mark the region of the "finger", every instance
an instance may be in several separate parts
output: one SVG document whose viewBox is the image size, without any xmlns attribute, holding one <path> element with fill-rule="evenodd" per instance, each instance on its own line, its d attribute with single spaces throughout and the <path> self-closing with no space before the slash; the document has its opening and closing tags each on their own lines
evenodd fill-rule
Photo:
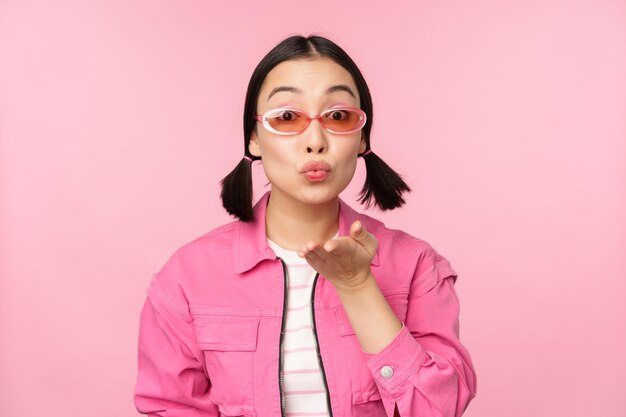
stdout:
<svg viewBox="0 0 626 417">
<path fill-rule="evenodd" d="M 297 254 L 302 258 L 306 257 L 309 251 L 305 248 L 307 247 L 301 247 L 301 248 L 297 250 Z"/>
<path fill-rule="evenodd" d="M 375 252 L 378 245 L 378 242 L 375 236 L 367 231 L 364 226 L 360 221 L 356 221 L 356 222 L 352 224 L 351 231 L 351 236 L 354 231 L 354 239 L 364 247 L 369 253 Z"/>
<path fill-rule="evenodd" d="M 319 245 L 314 241 L 309 241 L 304 245 L 297 251 L 299 255 L 303 256 L 302 257 L 306 256 L 309 252 L 313 251 Z"/>
<path fill-rule="evenodd" d="M 362 222 L 357 220 L 357 221 L 353 222 L 350 229 L 350 233 L 352 237 L 356 240 L 361 241 L 366 239 L 370 236 Z"/>
<path fill-rule="evenodd" d="M 327 241 L 324 243 L 323 248 L 327 253 L 332 253 L 336 250 L 340 243 L 340 239 L 331 239 Z"/>
<path fill-rule="evenodd" d="M 323 247 L 320 247 L 316 248 L 314 252 L 322 259 L 326 260 L 331 259 L 336 257 L 336 255 L 333 251 L 336 249 L 333 249 L 336 244 L 337 243 L 332 243 L 332 244 L 327 242 Z M 327 246 L 329 246 L 331 250 L 327 250 Z"/>
<path fill-rule="evenodd" d="M 324 260 L 320 255 L 317 250 L 313 250 L 315 251 L 309 251 L 304 258 L 311 262 L 316 263 L 325 262 L 325 258 Z"/>
<path fill-rule="evenodd" d="M 326 252 L 335 256 L 344 256 L 352 254 L 354 250 L 354 244 L 351 238 L 341 237 L 343 238 L 334 239 L 325 243 L 324 248 L 328 247 L 332 250 Z"/>
<path fill-rule="evenodd" d="M 303 251 L 305 256 L 312 260 L 318 261 L 322 258 L 322 254 L 323 250 L 317 242 L 313 241 L 310 241 L 305 244 L 304 251 Z"/>
</svg>

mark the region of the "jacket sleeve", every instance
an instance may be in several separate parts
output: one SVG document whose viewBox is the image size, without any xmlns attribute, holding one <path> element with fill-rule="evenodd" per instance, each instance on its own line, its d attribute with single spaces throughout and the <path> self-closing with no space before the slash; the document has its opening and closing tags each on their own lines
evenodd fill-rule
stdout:
<svg viewBox="0 0 626 417">
<path fill-rule="evenodd" d="M 380 351 L 374 354 L 367 354 L 367 363 L 376 382 L 388 417 L 393 417 L 395 408 L 402 417 L 420 416 L 425 417 L 460 417 L 476 394 L 477 383 L 476 374 L 469 353 L 459 340 L 459 301 L 453 285 L 458 277 L 447 260 L 430 247 L 418 262 L 413 275 L 405 322 L 396 338 Z"/>
<path fill-rule="evenodd" d="M 166 291 L 155 274 L 147 290 L 148 296 L 145 301 L 140 316 L 138 347 L 138 371 L 134 394 L 135 407 L 141 413 L 153 417 L 205 417 L 218 416 L 217 407 L 209 400 L 210 382 L 206 375 L 202 359 L 202 352 L 197 346 L 189 313 L 177 301 L 176 293 Z"/>
</svg>

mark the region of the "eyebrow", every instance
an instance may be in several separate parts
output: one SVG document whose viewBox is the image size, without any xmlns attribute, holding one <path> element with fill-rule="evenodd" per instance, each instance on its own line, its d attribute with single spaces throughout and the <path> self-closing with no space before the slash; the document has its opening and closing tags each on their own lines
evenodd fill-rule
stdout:
<svg viewBox="0 0 626 417">
<path fill-rule="evenodd" d="M 302 90 L 292 86 L 280 86 L 274 88 L 270 93 L 267 99 L 267 101 L 275 94 L 279 92 L 284 91 L 291 92 L 297 94 L 303 94 Z M 355 94 L 349 86 L 343 84 L 339 84 L 329 87 L 324 94 L 327 95 L 337 91 L 345 91 L 349 93 L 352 97 L 356 98 Z"/>
</svg>

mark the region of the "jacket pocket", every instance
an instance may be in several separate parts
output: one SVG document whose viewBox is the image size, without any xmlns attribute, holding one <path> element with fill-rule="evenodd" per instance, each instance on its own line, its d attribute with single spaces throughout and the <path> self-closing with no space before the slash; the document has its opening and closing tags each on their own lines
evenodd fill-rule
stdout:
<svg viewBox="0 0 626 417">
<path fill-rule="evenodd" d="M 207 375 L 211 384 L 211 400 L 218 406 L 220 413 L 226 416 L 255 416 L 253 392 L 253 363 L 257 345 L 257 339 L 260 316 L 237 316 L 233 315 L 199 314 L 192 312 L 194 328 L 199 348 L 203 350 Z"/>
<path fill-rule="evenodd" d="M 347 359 L 349 365 L 352 391 L 352 403 L 356 405 L 380 400 L 381 398 L 377 385 L 367 364 L 368 356 L 363 352 L 343 306 L 339 306 L 336 310 L 337 316 L 338 331 L 348 346 L 347 348 L 350 352 Z M 408 293 L 394 293 L 385 295 L 385 296 L 392 309 L 400 321 L 405 322 L 408 303 Z"/>
</svg>

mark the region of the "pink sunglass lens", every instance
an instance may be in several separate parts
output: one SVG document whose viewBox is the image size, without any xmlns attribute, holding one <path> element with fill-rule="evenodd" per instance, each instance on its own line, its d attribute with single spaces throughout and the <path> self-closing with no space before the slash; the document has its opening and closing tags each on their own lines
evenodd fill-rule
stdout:
<svg viewBox="0 0 626 417">
<path fill-rule="evenodd" d="M 280 132 L 291 133 L 302 131 L 307 123 L 307 117 L 300 112 L 293 110 L 282 110 L 271 114 L 268 117 L 268 121 L 271 127 Z"/>
<path fill-rule="evenodd" d="M 324 126 L 332 131 L 341 132 L 347 132 L 357 128 L 361 121 L 359 113 L 353 110 L 347 109 L 334 109 L 324 114 L 323 121 Z"/>
</svg>

